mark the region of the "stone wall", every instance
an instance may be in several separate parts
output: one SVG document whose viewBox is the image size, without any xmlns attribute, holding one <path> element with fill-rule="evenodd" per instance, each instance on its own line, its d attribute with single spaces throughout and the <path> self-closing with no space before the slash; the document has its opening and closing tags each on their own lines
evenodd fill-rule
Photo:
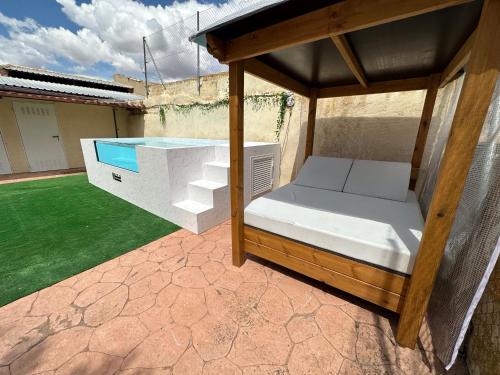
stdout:
<svg viewBox="0 0 500 375">
<path fill-rule="evenodd" d="M 145 86 L 144 81 L 140 80 L 120 74 L 119 75 L 118 73 L 113 75 L 113 80 L 116 82 L 124 84 L 133 87 L 133 93 L 135 94 L 144 96 L 145 94 Z"/>
<path fill-rule="evenodd" d="M 321 155 L 410 162 L 425 94 L 422 90 L 413 92 L 384 94 L 330 99 L 322 99 L 318 101 L 316 133 L 314 149 L 314 154 Z M 228 109 L 224 107 L 207 113 L 195 108 L 188 113 L 178 113 L 167 109 L 165 125 L 160 122 L 159 105 L 173 104 L 208 103 L 228 97 L 228 73 L 222 73 L 201 78 L 201 94 L 198 95 L 196 78 L 168 84 L 165 90 L 160 86 L 152 87 L 149 98 L 145 100 L 147 110 L 142 123 L 138 124 L 132 119 L 129 128 L 129 135 L 140 136 L 191 137 L 197 138 L 228 139 Z M 279 139 L 282 149 L 281 184 L 289 183 L 303 164 L 306 129 L 308 99 L 295 95 L 295 105 L 287 110 Z M 256 111 L 248 102 L 245 106 L 245 139 L 255 141 L 275 141 L 279 106 L 266 106 Z M 256 95 L 266 93 L 282 93 L 283 89 L 247 74 L 245 74 L 245 95 Z"/>
</svg>

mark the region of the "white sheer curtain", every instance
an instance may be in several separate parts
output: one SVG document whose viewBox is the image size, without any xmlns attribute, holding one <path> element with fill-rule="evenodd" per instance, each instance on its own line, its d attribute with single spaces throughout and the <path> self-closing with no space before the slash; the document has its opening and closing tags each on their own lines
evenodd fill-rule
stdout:
<svg viewBox="0 0 500 375">
<path fill-rule="evenodd" d="M 458 209 L 430 302 L 427 319 L 432 333 L 434 347 L 438 356 L 448 369 L 453 365 L 474 311 L 479 301 L 499 255 L 500 249 L 499 239 L 500 227 L 500 78 L 496 88 L 467 179 L 465 187 Z M 426 147 L 427 160 L 422 172 L 425 176 L 421 176 L 420 191 L 420 202 L 425 215 L 428 209 L 437 177 L 440 161 L 444 151 L 463 80 L 462 76 L 457 82 L 443 89 L 440 105 L 437 109 L 431 125 L 429 141 Z"/>
</svg>

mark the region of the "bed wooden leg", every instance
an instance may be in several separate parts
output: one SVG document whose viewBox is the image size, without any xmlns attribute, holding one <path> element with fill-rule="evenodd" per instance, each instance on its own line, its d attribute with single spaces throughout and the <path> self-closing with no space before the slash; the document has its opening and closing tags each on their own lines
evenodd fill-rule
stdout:
<svg viewBox="0 0 500 375">
<path fill-rule="evenodd" d="M 244 173 L 243 169 L 244 151 L 244 121 L 243 117 L 244 101 L 244 67 L 242 61 L 229 63 L 229 110 L 230 166 L 231 213 L 232 245 L 232 259 L 233 265 L 240 267 L 245 261 L 243 229 L 244 193 Z"/>
<path fill-rule="evenodd" d="M 454 221 L 456 210 L 462 194 L 466 178 L 499 75 L 500 65 L 500 49 L 493 47 L 500 45 L 500 0 L 486 0 L 484 4 L 472 49 L 467 71 L 458 102 L 444 154 L 441 163 L 438 178 L 427 217 L 409 287 L 401 313 L 396 338 L 398 343 L 403 346 L 414 348 L 427 307 L 449 234 Z"/>
</svg>

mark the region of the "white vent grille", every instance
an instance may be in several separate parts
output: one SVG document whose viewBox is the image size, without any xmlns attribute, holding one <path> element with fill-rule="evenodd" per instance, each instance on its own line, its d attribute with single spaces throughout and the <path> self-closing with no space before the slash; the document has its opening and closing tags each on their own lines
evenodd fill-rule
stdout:
<svg viewBox="0 0 500 375">
<path fill-rule="evenodd" d="M 272 190 L 273 182 L 273 170 L 274 164 L 273 155 L 262 155 L 260 156 L 256 156 L 251 158 L 251 168 L 252 190 L 252 198 L 258 195 Z"/>
</svg>

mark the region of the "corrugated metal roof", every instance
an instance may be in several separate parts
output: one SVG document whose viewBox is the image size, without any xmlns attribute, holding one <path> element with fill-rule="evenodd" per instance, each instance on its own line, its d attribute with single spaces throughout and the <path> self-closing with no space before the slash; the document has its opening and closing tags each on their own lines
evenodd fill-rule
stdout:
<svg viewBox="0 0 500 375">
<path fill-rule="evenodd" d="M 0 86 L 17 87 L 21 88 L 48 91 L 58 93 L 62 93 L 79 95 L 92 97 L 126 101 L 143 99 L 143 97 L 134 94 L 128 93 L 84 87 L 71 85 L 32 80 L 12 77 L 0 76 Z"/>
<path fill-rule="evenodd" d="M 29 73 L 51 77 L 55 77 L 74 80 L 77 81 L 88 82 L 105 85 L 131 89 L 133 87 L 128 85 L 113 81 L 105 80 L 96 78 L 70 74 L 57 72 L 52 71 L 39 68 L 34 68 L 11 64 L 7 64 L 3 65 L 0 65 L 0 67 L 8 71 L 13 71 Z"/>
<path fill-rule="evenodd" d="M 110 99 L 94 98 L 68 94 L 61 94 L 49 92 L 45 93 L 38 91 L 35 92 L 30 90 L 23 91 L 18 89 L 5 89 L 0 86 L 0 96 L 26 99 L 31 100 L 41 100 L 55 102 L 61 102 L 83 104 L 100 105 L 120 108 L 124 108 L 138 110 L 144 110 L 145 107 L 142 101 L 131 101 L 129 102 Z"/>
</svg>

